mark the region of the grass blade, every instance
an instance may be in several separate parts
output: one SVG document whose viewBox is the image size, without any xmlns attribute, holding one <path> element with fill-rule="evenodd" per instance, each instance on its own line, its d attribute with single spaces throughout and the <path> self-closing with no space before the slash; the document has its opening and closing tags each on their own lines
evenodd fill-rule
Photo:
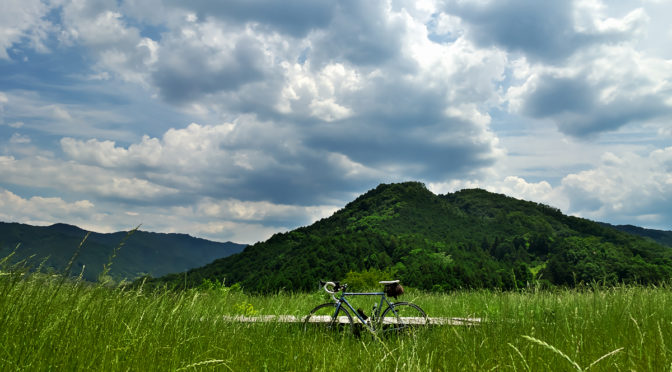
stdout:
<svg viewBox="0 0 672 372">
<path fill-rule="evenodd" d="M 523 335 L 522 337 L 532 342 L 544 347 L 549 350 L 550 350 L 559 355 L 565 359 L 578 371 L 583 371 L 583 369 L 574 361 L 568 356 L 560 350 L 549 344 L 543 341 L 527 335 Z"/>
</svg>

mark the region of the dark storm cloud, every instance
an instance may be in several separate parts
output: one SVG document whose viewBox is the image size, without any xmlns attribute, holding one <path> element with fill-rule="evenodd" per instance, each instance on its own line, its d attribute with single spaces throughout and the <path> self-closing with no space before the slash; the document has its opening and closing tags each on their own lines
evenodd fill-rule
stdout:
<svg viewBox="0 0 672 372">
<path fill-rule="evenodd" d="M 499 46 L 511 51 L 522 52 L 530 59 L 551 62 L 560 61 L 570 56 L 580 48 L 593 44 L 622 40 L 627 35 L 616 33 L 593 34 L 575 31 L 573 15 L 573 1 L 541 1 L 519 0 L 501 0 L 491 1 L 486 4 L 461 2 L 449 0 L 444 8 L 445 12 L 456 15 L 466 22 L 468 29 L 467 35 L 481 46 Z"/>
<path fill-rule="evenodd" d="M 305 205 L 327 204 L 346 200 L 356 193 L 386 180 L 376 176 L 364 174 L 352 178 L 347 175 L 349 169 L 338 162 L 328 151 L 297 146 L 288 151 L 280 146 L 267 145 L 263 153 L 273 158 L 273 164 L 262 168 L 248 169 L 241 168 L 231 169 L 229 159 L 222 158 L 212 163 L 207 171 L 200 171 L 194 175 L 198 183 L 193 195 L 207 196 L 224 199 L 233 197 L 240 200 L 265 201 L 280 204 Z"/>
<path fill-rule="evenodd" d="M 325 153 L 315 153 L 313 154 L 304 154 L 304 158 L 289 164 L 292 166 L 269 169 L 263 172 L 251 172 L 240 179 L 224 196 L 228 197 L 232 196 L 242 200 L 268 201 L 280 204 L 309 205 L 330 204 L 348 199 L 352 194 L 385 181 L 378 178 L 367 177 L 347 178 L 344 174 L 344 170 L 327 161 Z M 212 190 L 216 193 L 222 191 Z"/>
<path fill-rule="evenodd" d="M 404 54 L 402 39 L 406 31 L 404 21 L 389 14 L 384 3 L 374 2 L 347 1 L 337 3 L 329 23 L 309 37 L 311 48 L 302 54 L 311 67 L 311 73 L 318 73 L 326 65 L 343 64 L 346 70 L 357 71 L 362 87 L 344 95 L 334 93 L 334 100 L 352 111 L 348 118 L 329 123 L 316 118 L 307 107 L 315 97 L 307 93 L 301 107 L 288 113 L 281 113 L 273 108 L 283 87 L 279 82 L 288 77 L 261 56 L 261 47 L 250 41 L 245 43 L 247 54 L 233 56 L 217 70 L 211 69 L 211 58 L 219 58 L 206 47 L 175 36 L 175 40 L 167 39 L 166 56 L 162 55 L 154 78 L 164 98 L 177 102 L 195 101 L 207 94 L 216 93 L 217 103 L 231 112 L 252 113 L 257 120 L 268 121 L 269 125 L 244 123 L 237 127 L 236 142 L 222 147 L 232 152 L 258 148 L 265 156 L 273 159 L 275 165 L 230 170 L 231 159 L 221 159 L 221 164 L 213 163 L 212 170 L 196 176 L 203 181 L 194 192 L 217 198 L 235 197 L 241 200 L 266 200 L 276 203 L 307 205 L 345 199 L 380 182 L 414 179 L 439 182 L 451 177 L 469 177 L 495 162 L 493 138 L 482 126 L 468 120 L 449 117 L 445 112 L 448 107 L 490 98 L 475 87 L 474 81 L 487 80 L 492 68 L 486 61 L 470 62 L 462 73 L 429 81 L 420 77 L 417 65 Z M 374 69 L 380 69 L 379 77 L 363 77 Z M 247 11 L 260 3 L 254 2 L 247 8 L 234 2 L 234 6 Z M 211 16 L 226 17 L 219 8 L 210 12 Z M 262 15 L 250 13 L 237 19 L 252 19 Z M 348 175 L 352 168 L 361 167 L 361 172 Z M 201 3 L 189 6 L 196 10 Z M 241 40 L 235 50 L 243 45 Z"/>
<path fill-rule="evenodd" d="M 177 41 L 165 47 L 166 52 L 152 76 L 152 80 L 160 92 L 163 98 L 170 102 L 188 102 L 196 100 L 203 95 L 223 91 L 233 91 L 248 83 L 262 80 L 266 77 L 263 64 L 264 56 L 261 50 L 262 46 L 252 38 L 244 37 L 237 41 L 234 47 L 227 54 L 197 43 L 192 44 Z"/>
<path fill-rule="evenodd" d="M 410 131 L 401 130 L 395 134 L 391 134 L 387 129 L 365 124 L 361 122 L 353 122 L 347 127 L 324 132 L 323 136 L 316 136 L 311 139 L 311 144 L 333 151 L 347 154 L 352 160 L 383 171 L 387 169 L 394 173 L 402 174 L 407 177 L 434 182 L 438 182 L 451 177 L 460 178 L 467 178 L 477 170 L 490 165 L 494 162 L 494 158 L 489 157 L 492 149 L 488 143 L 477 144 L 471 143 L 464 135 L 456 136 L 455 141 L 432 142 Z M 428 129 L 426 136 L 445 136 L 446 129 L 436 126 Z"/>
<path fill-rule="evenodd" d="M 307 140 L 310 146 L 344 154 L 354 161 L 375 169 L 393 169 L 407 177 L 437 182 L 450 177 L 467 177 L 494 163 L 493 147 L 485 131 L 473 122 L 449 117 L 444 113 L 448 101 L 447 97 L 448 87 L 440 85 L 430 88 L 420 83 L 413 83 L 390 77 L 385 81 L 380 81 L 368 89 L 353 95 L 350 102 L 360 114 L 344 120 L 313 127 L 309 132 Z"/>
<path fill-rule="evenodd" d="M 326 61 L 345 61 L 362 66 L 379 65 L 399 57 L 401 52 L 401 43 L 400 39 L 404 26 L 399 22 L 388 20 L 385 13 L 385 6 L 383 2 L 348 0 L 340 2 L 331 24 L 324 31 L 323 35 L 315 41 L 316 46 L 312 57 L 318 67 Z"/>
<path fill-rule="evenodd" d="M 618 92 L 613 98 L 606 100 L 598 98 L 608 82 L 589 82 L 588 75 L 582 74 L 575 77 L 559 78 L 545 75 L 541 76 L 540 81 L 534 90 L 529 93 L 522 109 L 522 113 L 535 118 L 550 119 L 555 122 L 561 132 L 576 137 L 583 137 L 592 136 L 601 132 L 612 131 L 632 122 L 643 121 L 672 113 L 672 109 L 664 103 L 664 97 L 656 94 L 629 94 L 628 89 L 635 89 L 638 85 L 645 86 L 648 82 L 642 81 L 637 85 L 637 78 L 632 76 L 632 84 L 620 87 L 624 91 Z"/>
<path fill-rule="evenodd" d="M 200 20 L 212 17 L 235 23 L 255 22 L 261 27 L 267 27 L 295 37 L 303 37 L 311 30 L 325 27 L 332 19 L 336 6 L 336 2 L 328 0 L 287 0 L 283 1 L 265 0 L 232 0 L 217 2 L 202 0 L 193 0 L 191 1 L 171 1 L 172 5 L 190 10 L 195 12 Z"/>
<path fill-rule="evenodd" d="M 590 111 L 595 104 L 595 90 L 583 79 L 546 77 L 540 83 L 534 92 L 525 103 L 524 113 L 531 116 L 541 118 L 572 112 L 583 112 Z"/>
</svg>

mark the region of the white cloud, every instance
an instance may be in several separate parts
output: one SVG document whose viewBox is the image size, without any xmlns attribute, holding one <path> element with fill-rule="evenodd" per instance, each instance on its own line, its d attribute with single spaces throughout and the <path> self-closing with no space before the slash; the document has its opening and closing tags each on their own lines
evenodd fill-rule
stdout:
<svg viewBox="0 0 672 372">
<path fill-rule="evenodd" d="M 249 84 L 260 82 L 271 77 L 269 70 L 275 68 L 273 57 L 277 45 L 273 45 L 274 41 L 249 29 L 236 29 L 227 24 L 209 19 L 201 23 L 188 23 L 164 35 L 157 47 L 157 59 L 152 71 L 152 82 L 163 98 L 171 102 L 183 104 L 193 102 L 213 94 L 237 91 Z"/>
<path fill-rule="evenodd" d="M 438 194 L 444 194 L 466 189 L 480 188 L 491 192 L 504 194 L 516 198 L 546 204 L 558 208 L 567 214 L 569 203 L 565 194 L 563 194 L 561 189 L 552 187 L 548 181 L 530 182 L 521 177 L 515 176 L 507 176 L 503 178 L 494 178 L 486 180 L 456 180 L 444 183 L 432 183 L 428 185 L 429 189 Z"/>
<path fill-rule="evenodd" d="M 205 223 L 194 223 L 193 220 L 185 220 L 183 224 L 177 224 L 172 226 L 166 232 L 184 233 L 185 230 L 197 235 L 212 239 L 223 241 L 232 241 L 237 243 L 252 244 L 257 242 L 266 240 L 276 233 L 288 231 L 288 227 L 278 226 L 269 226 L 261 224 L 247 223 L 239 223 L 231 221 L 212 221 Z M 178 228 L 173 226 L 181 226 Z"/>
<path fill-rule="evenodd" d="M 90 2 L 86 1 L 72 1 L 66 3 L 62 8 L 63 30 L 60 36 L 61 42 L 67 45 L 84 45 L 95 59 L 95 68 L 97 72 L 91 76 L 102 78 L 109 78 L 109 74 L 113 74 L 122 80 L 139 84 L 146 87 L 150 87 L 147 81 L 151 67 L 157 60 L 158 45 L 156 41 L 146 37 L 142 37 L 138 28 L 129 25 L 127 19 L 118 8 L 117 2 L 109 1 Z"/>
<path fill-rule="evenodd" d="M 207 198 L 198 202 L 196 209 L 197 213 L 206 216 L 232 220 L 255 221 L 306 218 L 311 222 L 330 215 L 338 209 L 336 206 L 304 206 L 276 204 L 264 201 L 259 202 L 243 201 L 233 199 L 225 200 L 218 200 Z"/>
<path fill-rule="evenodd" d="M 49 188 L 57 188 L 62 194 L 83 195 L 93 198 L 112 198 L 122 200 L 147 202 L 176 194 L 177 190 L 168 186 L 161 185 L 120 172 L 109 172 L 104 169 L 72 162 L 66 162 L 38 155 L 21 159 L 17 159 L 12 156 L 0 156 L 0 171 L 3 175 L 3 181 L 18 186 L 48 189 Z"/>
<path fill-rule="evenodd" d="M 52 24 L 44 18 L 50 9 L 48 3 L 40 0 L 3 0 L 0 10 L 0 59 L 10 59 L 8 49 L 24 40 L 28 40 L 31 47 L 40 52 L 45 52 L 49 50 L 44 43 L 49 31 L 52 31 Z"/>
<path fill-rule="evenodd" d="M 58 197 L 45 197 L 35 196 L 28 198 L 24 198 L 6 189 L 0 188 L 0 220 L 37 224 L 41 225 L 53 223 L 55 221 L 64 221 L 73 219 L 75 217 L 82 219 L 95 213 L 94 204 L 88 200 L 80 200 L 73 202 L 67 202 Z"/>
<path fill-rule="evenodd" d="M 569 59 L 567 66 L 551 68 L 539 65 L 530 69 L 524 84 L 508 87 L 507 95 L 511 112 L 539 119 L 548 119 L 555 123 L 561 132 L 578 137 L 593 136 L 602 132 L 613 131 L 632 123 L 640 123 L 672 116 L 672 106 L 669 101 L 672 96 L 672 71 L 670 61 L 650 57 L 633 50 L 631 46 L 604 46 L 590 51 L 582 52 Z"/>
<path fill-rule="evenodd" d="M 336 3 L 326 0 L 194 2 L 166 0 L 8 1 L 0 15 L 0 58 L 12 68 L 0 73 L 0 134 L 2 138 L 0 164 L 3 186 L 74 200 L 90 200 L 99 210 L 89 222 L 101 229 L 128 228 L 129 219 L 161 231 L 186 231 L 210 237 L 238 237 L 246 241 L 312 221 L 378 183 L 418 179 L 434 190 L 453 191 L 462 187 L 479 187 L 557 206 L 568 212 L 604 219 L 616 214 L 653 224 L 671 217 L 656 206 L 664 204 L 660 193 L 669 191 L 664 174 L 656 169 L 667 164 L 650 150 L 669 146 L 672 99 L 669 4 L 649 1 L 609 2 L 590 0 L 533 4 L 525 0 L 479 1 L 405 1 Z M 39 56 L 53 67 L 36 74 L 37 62 L 22 47 L 45 52 L 48 44 L 53 54 Z M 617 190 L 621 178 L 637 180 L 642 190 L 638 199 L 633 191 Z M 635 191 L 636 186 L 625 181 L 622 188 Z"/>
<path fill-rule="evenodd" d="M 118 146 L 115 142 L 92 139 L 85 141 L 65 137 L 61 141 L 62 150 L 76 167 L 89 167 L 110 177 L 121 174 L 130 179 L 147 180 L 152 185 L 163 185 L 163 190 L 146 189 L 149 193 L 163 194 L 174 188 L 185 194 L 193 193 L 215 197 L 245 197 L 257 200 L 269 198 L 254 189 L 260 187 L 259 183 L 266 183 L 265 177 L 280 177 L 266 187 L 273 191 L 275 200 L 292 200 L 308 198 L 303 203 L 313 203 L 309 195 L 301 192 L 299 180 L 313 179 L 316 185 L 342 181 L 345 173 L 347 182 L 359 182 L 363 179 L 370 179 L 372 171 L 342 155 L 308 149 L 295 138 L 292 131 L 287 132 L 279 125 L 267 122 L 260 122 L 250 118 L 242 118 L 236 122 L 211 126 L 192 123 L 187 128 L 167 130 L 161 139 L 144 136 L 141 142 L 132 144 L 127 147 Z"/>
<path fill-rule="evenodd" d="M 627 153 L 619 155 L 608 153 L 604 154 L 600 165 L 593 169 L 566 176 L 562 182 L 563 192 L 569 197 L 571 210 L 591 218 L 608 218 L 619 223 L 632 223 L 636 221 L 643 221 L 653 226 L 670 228 L 663 223 L 671 220 L 672 202 L 669 198 L 672 193 L 672 146 L 667 148 L 655 150 L 646 155 Z"/>
<path fill-rule="evenodd" d="M 547 204 L 560 209 L 565 213 L 615 224 L 637 224 L 647 227 L 670 230 L 669 222 L 672 218 L 672 201 L 669 197 L 672 193 L 672 147 L 654 150 L 642 156 L 630 151 L 620 155 L 609 152 L 603 153 L 598 164 L 588 170 L 567 174 L 559 185 L 553 187 L 548 181 L 530 182 L 521 177 L 512 176 L 481 181 L 456 181 L 440 184 L 429 184 L 430 189 L 438 193 L 452 192 L 464 188 L 480 188 L 526 200 Z"/>
<path fill-rule="evenodd" d="M 19 133 L 14 133 L 9 140 L 10 144 L 27 144 L 31 142 L 31 140 L 29 136 L 23 135 Z"/>
<path fill-rule="evenodd" d="M 281 96 L 276 105 L 276 109 L 284 114 L 297 114 L 311 116 L 328 122 L 347 118 L 353 114 L 352 109 L 346 106 L 341 99 L 350 95 L 361 88 L 361 78 L 356 70 L 339 63 L 326 65 L 316 73 L 308 61 L 303 64 L 286 62 L 282 64 L 287 77 L 285 85 L 282 89 Z"/>
</svg>

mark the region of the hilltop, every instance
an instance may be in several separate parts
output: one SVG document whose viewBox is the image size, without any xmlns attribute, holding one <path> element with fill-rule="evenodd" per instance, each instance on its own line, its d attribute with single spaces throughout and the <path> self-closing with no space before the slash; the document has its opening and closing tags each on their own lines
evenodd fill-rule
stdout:
<svg viewBox="0 0 672 372">
<path fill-rule="evenodd" d="M 90 233 L 73 265 L 71 273 L 77 276 L 84 268 L 83 275 L 85 280 L 96 281 L 104 265 L 108 263 L 115 247 L 127 238 L 114 259 L 109 274 L 115 279 L 134 279 L 142 275 L 159 276 L 186 270 L 204 265 L 218 258 L 241 252 L 246 245 L 229 242 L 223 243 L 197 238 L 184 234 L 169 234 L 148 232 L 138 230 L 129 235 L 126 231 L 106 234 L 100 233 Z M 79 227 L 60 223 L 49 226 L 34 226 L 25 224 L 0 222 L 0 258 L 7 256 L 19 245 L 13 258 L 15 261 L 29 258 L 33 266 L 37 266 L 44 260 L 43 268 L 49 271 L 62 272 L 73 255 L 87 232 Z"/>
<path fill-rule="evenodd" d="M 524 286 L 536 279 L 548 285 L 574 285 L 581 282 L 626 283 L 654 283 L 669 279 L 672 274 L 672 250 L 649 239 L 642 238 L 593 221 L 565 215 L 556 208 L 478 189 L 465 190 L 437 196 L 417 181 L 397 184 L 382 184 L 362 195 L 331 216 L 306 227 L 275 235 L 266 241 L 249 246 L 242 252 L 183 273 L 150 280 L 150 284 L 176 286 L 197 286 L 205 280 L 225 280 L 227 284 L 238 283 L 249 291 L 306 290 L 313 289 L 319 279 L 339 280 L 349 275 L 371 271 L 399 278 L 407 285 L 428 290 L 445 291 L 461 288 L 493 288 L 510 289 Z"/>
</svg>

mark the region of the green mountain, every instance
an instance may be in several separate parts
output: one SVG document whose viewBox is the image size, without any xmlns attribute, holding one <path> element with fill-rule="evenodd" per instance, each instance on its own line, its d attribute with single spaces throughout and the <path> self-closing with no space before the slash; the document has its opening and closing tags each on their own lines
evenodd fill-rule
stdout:
<svg viewBox="0 0 672 372">
<path fill-rule="evenodd" d="M 653 283 L 669 279 L 672 275 L 672 250 L 649 240 L 588 220 L 564 215 L 556 208 L 475 189 L 440 195 L 433 194 L 421 183 L 409 182 L 400 184 L 382 185 L 362 195 L 328 218 L 290 232 L 277 234 L 266 241 L 249 246 L 241 253 L 217 260 L 203 267 L 153 280 L 151 284 L 175 286 L 197 286 L 205 280 L 225 280 L 227 284 L 238 283 L 248 291 L 305 290 L 314 289 L 319 279 L 337 280 L 373 271 L 393 275 L 409 286 L 430 290 L 445 291 L 460 288 L 497 288 L 508 289 L 525 286 L 535 278 L 549 285 L 574 285 L 581 282 L 619 283 L 624 282 Z"/>
<path fill-rule="evenodd" d="M 218 258 L 241 252 L 245 245 L 228 242 L 221 243 L 193 237 L 183 234 L 167 234 L 147 232 L 138 230 L 129 235 L 127 231 L 108 234 L 91 233 L 83 245 L 78 256 L 73 263 L 71 275 L 79 275 L 83 270 L 83 277 L 87 280 L 95 281 L 117 246 L 124 242 L 113 259 L 109 274 L 113 279 L 134 279 L 142 275 L 159 276 L 183 271 L 206 264 Z M 15 223 L 0 222 L 0 258 L 8 256 L 18 245 L 15 255 L 11 258 L 15 261 L 30 258 L 31 265 L 38 266 L 46 258 L 43 267 L 50 271 L 63 272 L 87 232 L 75 226 L 59 224 L 44 227 Z"/>
<path fill-rule="evenodd" d="M 619 230 L 635 235 L 651 239 L 656 242 L 660 244 L 672 247 L 672 231 L 668 231 L 652 229 L 648 229 L 636 226 L 630 225 L 611 225 L 605 224 Z"/>
</svg>

